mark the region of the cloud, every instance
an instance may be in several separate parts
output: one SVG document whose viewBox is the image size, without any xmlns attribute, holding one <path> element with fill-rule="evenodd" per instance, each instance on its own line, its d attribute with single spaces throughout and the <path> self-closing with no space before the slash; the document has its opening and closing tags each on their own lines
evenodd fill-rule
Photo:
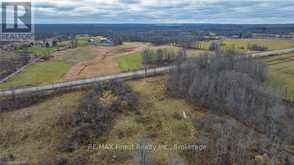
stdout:
<svg viewBox="0 0 294 165">
<path fill-rule="evenodd" d="M 207 0 L 57 0 L 32 0 L 33 2 L 36 23 L 241 23 L 294 23 L 293 15 L 294 7 L 294 0 Z"/>
</svg>

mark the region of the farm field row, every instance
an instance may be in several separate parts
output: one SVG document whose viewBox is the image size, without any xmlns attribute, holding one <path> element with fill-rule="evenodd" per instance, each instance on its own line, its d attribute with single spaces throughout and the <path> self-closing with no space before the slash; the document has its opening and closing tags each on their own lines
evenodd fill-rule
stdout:
<svg viewBox="0 0 294 165">
<path fill-rule="evenodd" d="M 280 56 L 267 58 L 266 57 L 265 62 L 268 64 L 269 68 L 270 81 L 269 82 L 270 86 L 271 86 L 279 92 L 285 97 L 290 97 L 294 100 L 294 53 L 290 54 L 288 54 Z"/>
<path fill-rule="evenodd" d="M 248 50 L 248 45 L 251 44 L 255 44 L 259 46 L 263 46 L 267 48 L 270 50 L 284 49 L 294 47 L 294 40 L 286 39 L 225 39 L 221 41 L 215 41 L 201 42 L 196 45 L 195 44 L 195 48 L 204 49 L 204 50 L 208 50 L 211 43 L 216 42 L 220 42 L 220 46 L 223 48 L 234 48 L 242 52 L 247 52 L 251 50 Z"/>
</svg>

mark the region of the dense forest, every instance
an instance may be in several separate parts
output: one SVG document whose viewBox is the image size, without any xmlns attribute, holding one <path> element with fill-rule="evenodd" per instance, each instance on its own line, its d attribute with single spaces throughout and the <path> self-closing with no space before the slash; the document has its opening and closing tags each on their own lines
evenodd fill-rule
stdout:
<svg viewBox="0 0 294 165">
<path fill-rule="evenodd" d="M 276 25 L 240 25 L 218 24 L 159 24 L 161 25 L 153 24 L 82 24 L 84 25 L 78 24 L 71 25 L 67 24 L 61 24 L 57 25 L 53 24 L 51 25 L 36 25 L 36 39 L 42 39 L 49 38 L 59 36 L 73 36 L 77 34 L 87 34 L 108 36 L 114 40 L 133 41 L 138 41 L 151 42 L 155 44 L 162 44 L 174 42 L 180 43 L 183 42 L 199 40 L 203 40 L 206 35 L 213 33 L 216 35 L 225 36 L 229 36 L 236 35 L 241 38 L 245 38 L 250 37 L 252 33 L 273 34 L 287 34 L 293 31 L 294 27 L 294 24 Z"/>
</svg>

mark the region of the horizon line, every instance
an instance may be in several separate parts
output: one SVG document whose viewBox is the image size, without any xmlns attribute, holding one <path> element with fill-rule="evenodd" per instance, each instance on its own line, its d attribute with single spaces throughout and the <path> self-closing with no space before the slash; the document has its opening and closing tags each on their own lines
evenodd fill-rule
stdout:
<svg viewBox="0 0 294 165">
<path fill-rule="evenodd" d="M 114 25 L 294 25 L 294 21 L 293 23 L 251 23 L 253 24 L 249 23 L 78 23 L 75 22 L 71 23 L 36 23 L 32 25 L 70 25 L 74 24 L 79 25 Z M 1 23 L 0 25 L 2 25 Z"/>
</svg>

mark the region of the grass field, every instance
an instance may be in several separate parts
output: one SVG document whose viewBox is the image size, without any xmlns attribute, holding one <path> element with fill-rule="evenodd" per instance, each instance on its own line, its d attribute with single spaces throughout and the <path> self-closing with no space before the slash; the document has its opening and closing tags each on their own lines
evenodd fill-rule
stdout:
<svg viewBox="0 0 294 165">
<path fill-rule="evenodd" d="M 31 47 L 27 50 L 30 52 L 34 55 L 37 56 L 42 56 L 47 55 L 54 51 L 54 49 L 57 49 L 53 47 L 51 47 L 49 48 L 37 46 L 32 46 L 34 47 Z"/>
<path fill-rule="evenodd" d="M 75 152 L 70 153 L 57 151 L 56 147 L 60 142 L 64 134 L 61 124 L 67 115 L 73 113 L 78 109 L 80 97 L 84 92 L 73 92 L 50 98 L 39 104 L 34 105 L 30 107 L 0 114 L 0 136 L 5 145 L 0 145 L 0 154 L 5 155 L 10 153 L 14 155 L 17 161 L 26 161 L 30 164 L 36 164 L 52 158 L 56 154 L 70 158 L 74 157 L 83 156 L 92 164 L 99 164 L 104 165 L 113 164 L 128 165 L 132 163 L 133 157 L 133 152 L 124 152 L 100 150 L 89 150 L 86 145 L 77 149 Z M 161 145 L 167 145 L 171 148 L 173 144 L 190 144 L 198 134 L 192 123 L 192 117 L 200 117 L 204 115 L 191 105 L 184 100 L 172 98 L 165 95 L 164 84 L 164 77 L 155 77 L 143 80 L 135 81 L 130 81 L 129 84 L 134 91 L 138 93 L 139 101 L 139 108 L 137 113 L 126 110 L 116 115 L 114 119 L 112 128 L 109 133 L 98 139 L 92 141 L 93 144 L 108 144 L 129 145 L 137 143 L 139 138 L 148 137 L 148 144 Z M 152 155 L 156 164 L 167 164 L 171 154 L 181 158 L 182 156 L 180 152 L 160 150 Z M 183 119 L 183 112 L 187 113 L 188 119 Z M 114 154 L 116 159 L 112 159 Z"/>
<path fill-rule="evenodd" d="M 0 84 L 0 88 L 7 88 L 21 86 L 34 85 L 38 84 L 51 83 L 57 82 L 58 80 L 62 79 L 63 75 L 69 70 L 70 67 L 71 66 L 62 61 L 56 60 L 51 60 L 53 61 L 42 62 L 36 63 L 30 66 L 24 71 L 21 73 L 17 75 L 12 79 L 5 83 Z"/>
<path fill-rule="evenodd" d="M 243 48 L 248 51 L 248 49 L 247 49 L 249 44 L 255 44 L 260 46 L 264 46 L 268 48 L 270 50 L 283 49 L 287 48 L 294 47 L 294 40 L 280 39 L 227 39 L 223 41 L 223 45 L 224 43 L 226 47 L 234 47 L 234 46 L 238 49 L 243 49 Z"/>
<path fill-rule="evenodd" d="M 88 36 L 90 37 L 79 37 L 77 38 L 78 44 L 78 46 L 84 46 L 89 45 L 89 41 L 88 43 L 89 39 L 95 39 L 97 43 L 99 43 L 101 38 L 100 36 L 94 37 Z"/>
<path fill-rule="evenodd" d="M 46 100 L 39 104 L 34 105 L 30 107 L 18 109 L 17 111 L 1 112 L 0 119 L 0 154 L 1 156 L 9 154 L 14 154 L 16 161 L 9 164 L 24 164 L 22 162 L 29 162 L 27 164 L 43 164 L 39 162 L 43 162 L 49 159 L 55 155 L 58 154 L 55 149 L 60 140 L 62 140 L 62 135 L 65 131 L 60 128 L 60 122 L 62 117 L 68 113 L 71 113 L 77 110 L 79 105 L 79 100 L 83 92 L 72 92 L 74 93 L 69 93 Z"/>
<path fill-rule="evenodd" d="M 61 54 L 56 57 L 56 59 L 63 61 L 68 64 L 73 65 L 83 61 L 89 60 L 95 58 L 97 56 L 97 52 L 94 47 L 90 46 L 86 46 L 84 47 L 79 47 L 75 49 L 70 49 L 66 51 L 61 53 Z"/>
<path fill-rule="evenodd" d="M 293 54 L 288 54 L 280 56 L 267 58 L 265 60 L 269 67 L 270 81 L 269 83 L 273 88 L 278 90 L 283 96 L 288 97 L 292 97 L 294 100 L 294 54 L 292 53 Z"/>
<path fill-rule="evenodd" d="M 294 40 L 280 39 L 226 39 L 222 41 L 221 42 L 221 47 L 224 48 L 236 48 L 236 49 L 241 51 L 242 52 L 248 52 L 248 45 L 251 44 L 255 44 L 259 46 L 263 46 L 268 48 L 270 50 L 284 49 L 287 48 L 294 47 Z M 201 49 L 208 50 L 211 43 L 215 41 L 204 41 L 199 43 L 199 48 Z"/>
<path fill-rule="evenodd" d="M 137 52 L 126 56 L 119 57 L 117 61 L 118 61 L 119 68 L 124 71 L 132 70 L 136 70 L 142 68 L 143 68 L 143 63 L 142 65 L 143 60 L 142 58 L 142 54 L 141 52 Z"/>
</svg>

